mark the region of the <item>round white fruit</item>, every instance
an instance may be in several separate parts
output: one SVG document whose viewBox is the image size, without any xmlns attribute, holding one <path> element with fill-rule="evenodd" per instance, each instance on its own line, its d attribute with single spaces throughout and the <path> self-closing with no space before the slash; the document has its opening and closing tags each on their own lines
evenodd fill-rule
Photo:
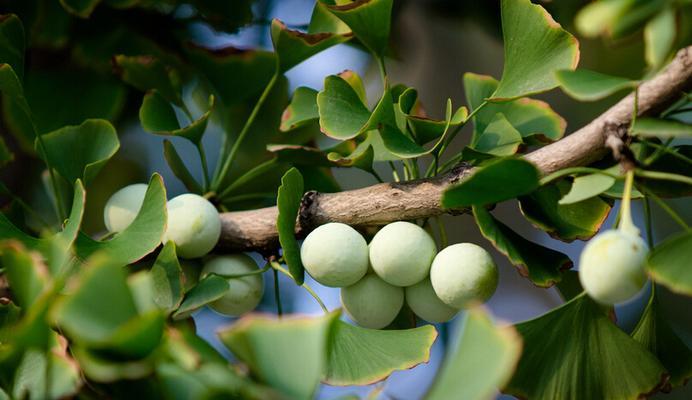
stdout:
<svg viewBox="0 0 692 400">
<path fill-rule="evenodd" d="M 449 321 L 457 314 L 459 310 L 449 306 L 440 300 L 434 291 L 430 279 L 424 279 L 424 280 L 412 286 L 405 288 L 405 296 L 406 302 L 411 309 L 417 316 L 426 321 L 433 323 L 437 323 Z"/>
<path fill-rule="evenodd" d="M 489 253 L 481 247 L 471 243 L 460 243 L 449 246 L 441 251 L 435 258 L 432 264 L 430 275 L 432 285 L 437 296 L 446 304 L 455 308 L 464 308 L 471 302 L 484 302 L 492 296 L 496 289 L 498 282 L 498 270 Z"/>
<path fill-rule="evenodd" d="M 252 310 L 258 305 L 262 297 L 264 288 L 263 277 L 260 273 L 239 278 L 233 278 L 227 279 L 229 290 L 219 299 L 211 303 L 210 307 L 214 310 L 222 314 L 230 316 L 237 316 Z M 235 254 L 215 257 L 206 262 L 201 272 L 201 279 L 212 273 L 224 275 L 237 275 L 250 273 L 258 270 L 258 266 L 252 258 L 245 254 Z"/>
<path fill-rule="evenodd" d="M 207 199 L 195 194 L 183 194 L 172 199 L 167 203 L 168 217 L 168 224 L 163 239 L 164 243 L 171 240 L 175 243 L 178 256 L 185 258 L 195 258 L 203 256 L 213 249 L 218 241 L 221 231 L 221 223 L 217 210 Z"/>
<path fill-rule="evenodd" d="M 351 285 L 359 281 L 366 273 L 368 269 L 368 249 L 366 241 L 356 230 L 349 226 L 341 223 L 329 223 L 320 226 L 311 232 L 302 243 L 301 252 L 301 260 L 308 273 L 317 281 L 325 286 L 336 287 L 343 287 Z"/>
<path fill-rule="evenodd" d="M 388 283 L 397 286 L 411 286 L 421 281 L 428 275 L 430 267 L 437 250 L 433 239 L 427 232 L 416 224 L 401 221 L 388 224 L 379 231 L 371 241 L 369 254 L 372 267 L 376 274 Z"/>
<path fill-rule="evenodd" d="M 588 242 L 581 254 L 579 268 L 579 276 L 581 284 L 590 297 L 601 303 L 611 305 L 625 301 L 631 298 L 641 290 L 647 280 L 644 265 L 649 248 L 640 236 L 619 230 L 609 230 L 598 235 Z"/>
<path fill-rule="evenodd" d="M 107 231 L 115 233 L 120 232 L 126 229 L 132 223 L 143 203 L 143 202 L 148 185 L 144 184 L 133 184 L 122 188 L 113 194 L 107 202 L 104 208 L 104 221 Z"/>
<path fill-rule="evenodd" d="M 404 301 L 404 289 L 400 287 L 394 286 L 389 284 L 374 274 L 368 274 L 359 281 L 353 285 L 341 289 L 341 301 L 344 309 L 351 319 L 359 325 L 371 329 L 380 329 L 386 327 L 394 320 L 401 309 Z"/>
</svg>

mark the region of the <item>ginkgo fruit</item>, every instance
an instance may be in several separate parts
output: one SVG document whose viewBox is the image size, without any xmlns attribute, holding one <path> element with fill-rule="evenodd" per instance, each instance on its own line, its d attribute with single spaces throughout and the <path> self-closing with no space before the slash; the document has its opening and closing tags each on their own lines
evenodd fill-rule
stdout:
<svg viewBox="0 0 692 400">
<path fill-rule="evenodd" d="M 257 307 L 263 295 L 264 289 L 263 275 L 259 274 L 254 274 L 236 278 L 227 278 L 228 290 L 221 298 L 209 304 L 212 309 L 222 314 L 230 316 L 237 316 L 252 310 Z M 258 267 L 254 260 L 249 256 L 245 254 L 231 254 L 212 258 L 205 263 L 200 275 L 201 279 L 212 273 L 223 275 L 238 275 L 252 273 L 258 271 Z"/>
<path fill-rule="evenodd" d="M 491 297 L 497 288 L 498 280 L 498 270 L 490 254 L 480 246 L 470 243 L 460 243 L 446 247 L 434 259 L 430 272 L 430 279 L 435 292 L 439 298 L 450 307 L 459 308 L 464 308 L 472 302 L 484 302 Z"/>
<path fill-rule="evenodd" d="M 448 321 L 454 317 L 460 310 L 449 306 L 440 300 L 433 288 L 430 279 L 426 279 L 412 286 L 405 288 L 405 296 L 406 302 L 411 310 L 420 318 L 431 323 L 439 323 Z"/>
<path fill-rule="evenodd" d="M 435 243 L 431 236 L 422 228 L 415 224 L 408 222 L 399 221 L 387 225 L 377 232 L 370 244 L 369 256 L 372 267 L 378 276 L 388 283 L 397 286 L 411 286 L 425 279 L 429 272 L 431 264 L 437 251 Z"/>
<path fill-rule="evenodd" d="M 168 218 L 167 228 L 163 238 L 164 243 L 171 240 L 176 244 L 177 254 L 183 258 L 197 258 L 205 255 L 213 249 L 218 241 L 221 231 L 221 222 L 216 208 L 206 199 L 201 196 L 187 193 L 176 197 L 167 202 Z"/>
<path fill-rule="evenodd" d="M 115 233 L 123 231 L 134 221 L 143 202 L 148 186 L 141 183 L 126 186 L 114 193 L 107 202 L 104 208 L 104 223 L 108 231 Z"/>
<path fill-rule="evenodd" d="M 602 232 L 588 242 L 581 254 L 579 266 L 579 276 L 582 286 L 589 296 L 601 303 L 611 305 L 625 301 L 633 297 L 642 289 L 647 279 L 644 266 L 649 247 L 638 234 L 619 229 Z"/>
<path fill-rule="evenodd" d="M 344 309 L 350 318 L 359 325 L 366 328 L 375 329 L 380 329 L 386 327 L 394 320 L 401 309 L 404 301 L 404 289 L 387 283 L 374 274 L 367 274 L 358 282 L 350 286 L 341 289 L 341 302 Z"/>
<path fill-rule="evenodd" d="M 368 269 L 368 246 L 363 236 L 350 226 L 340 223 L 329 223 L 320 226 L 311 232 L 302 243 L 301 252 L 301 260 L 307 272 L 318 282 L 326 286 L 335 287 L 343 287 L 351 285 L 359 281 L 366 273 Z"/>
</svg>

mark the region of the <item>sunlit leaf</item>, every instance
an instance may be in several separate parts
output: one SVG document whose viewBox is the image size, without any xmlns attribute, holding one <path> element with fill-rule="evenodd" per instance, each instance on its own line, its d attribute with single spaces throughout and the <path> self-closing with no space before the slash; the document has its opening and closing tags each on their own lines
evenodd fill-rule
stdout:
<svg viewBox="0 0 692 400">
<path fill-rule="evenodd" d="M 326 3 L 316 0 L 308 28 L 308 33 L 315 34 L 313 33 L 330 32 L 340 34 L 348 33 L 352 30 L 342 21 L 328 10 Z"/>
<path fill-rule="evenodd" d="M 675 292 L 688 295 L 692 295 L 692 271 L 689 267 L 692 256 L 692 232 L 689 231 L 672 237 L 657 245 L 650 253 L 647 262 L 647 270 L 654 280 L 664 285 Z"/>
<path fill-rule="evenodd" d="M 569 190 L 569 184 L 564 181 L 560 181 L 555 184 L 543 186 L 526 196 L 519 198 L 520 208 L 525 217 L 535 226 L 545 231 L 554 238 L 565 241 L 570 242 L 576 239 L 587 240 L 596 234 L 609 214 L 611 207 L 607 202 L 597 196 L 578 202 L 570 204 L 559 204 L 559 200 Z"/>
<path fill-rule="evenodd" d="M 341 321 L 336 321 L 330 336 L 330 343 L 328 364 L 325 382 L 331 385 L 361 385 L 374 383 L 385 379 L 394 371 L 407 369 L 428 361 L 430 354 L 430 349 L 437 336 L 437 332 L 433 326 L 427 325 L 412 329 L 396 330 L 375 330 L 358 327 Z"/>
<path fill-rule="evenodd" d="M 558 85 L 554 77 L 554 71 L 565 69 L 575 69 L 579 59 L 578 41 L 561 27 L 541 5 L 532 4 L 529 0 L 503 0 L 501 4 L 502 23 L 504 43 L 504 67 L 502 77 L 498 87 L 492 96 L 491 100 L 498 101 L 512 99 L 552 89 Z"/>
<path fill-rule="evenodd" d="M 331 327 L 339 316 L 338 312 L 319 317 L 295 317 L 279 319 L 256 315 L 244 317 L 233 325 L 219 332 L 220 339 L 237 357 L 245 363 L 259 380 L 268 384 L 291 398 L 312 398 L 326 367 Z"/>
<path fill-rule="evenodd" d="M 446 190 L 442 198 L 442 205 L 446 208 L 465 207 L 473 205 L 482 205 L 495 203 L 528 194 L 539 187 L 539 173 L 535 166 L 529 162 L 518 158 L 502 158 L 488 163 L 476 169 L 471 176 L 465 178 L 461 183 Z"/>
<path fill-rule="evenodd" d="M 271 25 L 271 33 L 272 41 L 278 60 L 279 70 L 283 72 L 288 70 L 305 60 L 318 53 L 337 44 L 345 42 L 351 37 L 351 33 L 338 34 L 330 32 L 314 33 L 305 33 L 295 30 L 288 29 L 284 23 L 277 19 L 273 19 Z"/>
<path fill-rule="evenodd" d="M 672 138 L 688 138 L 692 137 L 692 124 L 688 124 L 675 120 L 648 118 L 638 118 L 635 122 L 632 128 L 633 134 L 642 137 L 647 138 L 654 137 L 663 139 Z"/>
<path fill-rule="evenodd" d="M 56 170 L 64 178 L 69 182 L 73 182 L 79 179 L 83 180 L 87 185 L 94 179 L 100 170 L 111 157 L 116 153 L 120 146 L 116 131 L 108 121 L 102 120 L 90 119 L 77 126 L 68 126 L 46 134 L 42 135 L 42 139 L 45 146 L 45 152 L 46 162 Z M 40 144 L 37 138 L 36 145 L 37 151 L 40 150 Z"/>
<path fill-rule="evenodd" d="M 555 72 L 555 76 L 562 89 L 569 95 L 577 100 L 586 101 L 591 101 L 598 100 L 624 89 L 632 89 L 637 86 L 637 82 L 624 78 L 608 75 L 593 71 L 584 69 L 576 70 L 560 70 Z"/>
<path fill-rule="evenodd" d="M 319 115 L 317 103 L 317 91 L 313 89 L 305 87 L 298 87 L 295 91 L 289 105 L 284 111 L 282 115 L 280 130 L 285 132 L 304 125 L 311 121 L 318 119 Z"/>
<path fill-rule="evenodd" d="M 632 338 L 641 343 L 653 354 L 657 357 L 669 373 L 670 378 L 667 384 L 668 388 L 683 385 L 692 375 L 692 350 L 675 332 L 662 314 L 654 289 L 647 305 L 637 325 L 632 333 Z"/>
<path fill-rule="evenodd" d="M 606 33 L 609 35 L 615 20 L 622 16 L 634 2 L 633 0 L 608 0 L 606 1 L 595 1 L 588 4 L 577 13 L 575 20 L 575 24 L 578 31 L 585 37 L 594 37 Z"/>
<path fill-rule="evenodd" d="M 325 78 L 324 89 L 318 93 L 317 98 L 320 126 L 322 132 L 331 137 L 342 140 L 353 138 L 359 134 L 370 118 L 371 114 L 370 112 L 351 85 L 342 78 L 336 75 L 332 75 Z"/>
<path fill-rule="evenodd" d="M 636 399 L 653 391 L 661 382 L 666 371 L 655 357 L 611 322 L 602 309 L 586 295 L 580 295 L 564 305 L 537 318 L 515 325 L 524 340 L 524 349 L 516 371 L 505 392 L 522 398 L 551 399 Z"/>
<path fill-rule="evenodd" d="M 562 272 L 571 268 L 573 264 L 567 255 L 532 242 L 526 239 L 493 217 L 491 213 L 482 207 L 473 206 L 473 214 L 477 224 L 483 236 L 490 241 L 497 250 L 506 255 L 509 260 L 518 270 L 521 275 L 528 278 L 536 285 L 542 287 L 548 287 L 561 280 Z"/>
<path fill-rule="evenodd" d="M 518 150 L 523 141 L 520 133 L 513 127 L 502 113 L 498 113 L 488 124 L 472 146 L 473 149 L 480 152 L 497 156 L 509 156 L 515 154 Z"/>
<path fill-rule="evenodd" d="M 338 5 L 328 4 L 323 0 L 318 0 L 324 4 L 329 12 L 335 15 L 349 26 L 357 38 L 371 51 L 379 56 L 383 56 L 388 46 L 391 21 L 392 6 L 393 0 L 362 0 Z"/>
<path fill-rule="evenodd" d="M 94 240 L 82 233 L 78 236 L 75 247 L 77 255 L 84 260 L 96 252 L 108 255 L 112 262 L 125 265 L 137 261 L 154 250 L 160 244 L 167 222 L 166 199 L 166 192 L 160 175 L 154 174 L 151 179 L 141 207 L 135 219 L 126 229 L 109 239 L 101 241 Z"/>
<path fill-rule="evenodd" d="M 429 400 L 444 400 L 454 398 L 473 400 L 483 400 L 492 398 L 498 388 L 503 387 L 510 378 L 519 359 L 521 352 L 521 340 L 514 329 L 508 326 L 502 327 L 496 325 L 486 311 L 479 307 L 474 307 L 466 312 L 465 318 L 460 332 L 457 346 L 448 357 L 426 397 Z"/>
<path fill-rule="evenodd" d="M 295 236 L 295 227 L 301 204 L 304 191 L 304 186 L 303 177 L 297 169 L 292 168 L 282 176 L 281 185 L 278 190 L 277 205 L 279 212 L 277 218 L 277 226 L 283 257 L 288 267 L 290 274 L 298 285 L 302 285 L 304 278 L 304 268 L 301 259 L 299 245 Z"/>
<path fill-rule="evenodd" d="M 566 194 L 559 200 L 558 204 L 563 205 L 567 205 L 576 203 L 595 197 L 611 188 L 616 181 L 615 177 L 603 174 L 595 173 L 593 174 L 580 176 L 575 178 L 568 193 Z"/>
<path fill-rule="evenodd" d="M 662 65 L 670 53 L 674 44 L 676 35 L 676 19 L 675 10 L 671 7 L 666 7 L 647 23 L 644 31 L 645 53 L 646 60 L 649 65 L 655 67 Z"/>
</svg>

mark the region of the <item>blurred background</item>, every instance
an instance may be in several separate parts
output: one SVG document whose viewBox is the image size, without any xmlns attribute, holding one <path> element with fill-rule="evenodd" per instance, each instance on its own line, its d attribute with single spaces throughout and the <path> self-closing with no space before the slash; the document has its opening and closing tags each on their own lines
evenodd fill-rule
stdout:
<svg viewBox="0 0 692 400">
<path fill-rule="evenodd" d="M 465 104 L 462 76 L 466 71 L 501 77 L 503 61 L 499 1 L 445 0 L 395 1 L 391 54 L 387 61 L 389 75 L 393 83 L 402 83 L 416 88 L 429 116 L 443 118 L 446 99 L 451 98 L 455 107 Z M 103 170 L 90 193 L 85 222 L 88 232 L 97 233 L 103 230 L 102 207 L 113 192 L 129 183 L 144 182 L 154 171 L 163 174 L 170 199 L 186 190 L 173 175 L 162 156 L 162 137 L 145 133 L 140 127 L 136 112 L 142 94 L 121 89 L 108 95 L 122 97 L 119 122 L 117 126 L 122 148 Z M 490 250 L 500 269 L 499 288 L 487 305 L 497 319 L 511 323 L 533 318 L 559 305 L 562 301 L 555 290 L 537 288 L 519 274 L 479 233 L 470 216 L 444 217 L 450 243 L 473 242 Z M 209 47 L 271 48 L 269 20 L 279 18 L 292 28 L 304 28 L 309 21 L 314 4 L 312 0 L 264 0 L 254 3 L 253 12 L 257 23 L 232 34 L 224 34 L 203 23 L 188 25 L 196 43 Z M 349 69 L 356 71 L 363 77 L 371 104 L 377 100 L 382 89 L 377 68 L 367 53 L 354 45 L 345 44 L 330 48 L 289 71 L 286 99 L 296 87 L 305 86 L 320 90 L 325 76 Z M 322 387 L 319 394 L 320 399 L 331 399 L 348 394 L 366 395 L 376 388 L 382 390 L 379 399 L 420 399 L 432 381 L 461 320 L 458 316 L 449 323 L 439 326 L 440 335 L 434 346 L 429 363 L 410 370 L 396 372 L 386 381 L 367 387 Z M 638 79 L 647 73 L 640 36 L 614 42 L 579 37 L 581 50 L 580 67 Z M 546 101 L 566 119 L 568 134 L 584 125 L 620 98 L 622 93 L 594 103 L 579 103 L 555 90 L 537 97 Z M 584 242 L 563 243 L 530 226 L 520 214 L 515 201 L 498 205 L 495 215 L 526 238 L 566 253 L 576 263 Z M 11 188 L 31 199 L 32 205 L 49 214 L 40 185 L 30 186 L 26 177 L 37 173 L 38 165 L 26 157 L 2 172 L 2 179 Z M 679 335 L 692 345 L 692 300 L 669 292 L 661 287 L 660 301 Z M 284 313 L 320 314 L 321 310 L 310 296 L 287 279 L 280 277 Z M 230 357 L 215 335 L 215 330 L 234 321 L 205 308 L 194 316 L 201 335 Z M 588 2 L 581 0 L 562 0 L 542 3 L 567 30 L 574 33 L 574 15 Z M 648 286 L 635 300 L 617 307 L 618 324 L 627 331 L 633 328 L 648 298 Z M 51 90 L 66 97 L 80 96 L 79 85 L 64 85 L 73 77 L 67 75 L 64 82 L 35 73 L 26 77 L 28 85 L 52 85 Z M 377 183 L 370 174 L 355 169 L 337 169 L 332 172 L 343 190 Z M 203 141 L 213 170 L 222 132 L 213 123 Z M 183 158 L 199 177 L 201 172 L 194 147 L 186 141 L 173 139 Z M 661 210 L 654 207 L 655 242 L 676 230 Z M 339 290 L 323 287 L 308 278 L 309 282 L 330 309 L 340 308 Z M 275 313 L 272 274 L 266 274 L 266 291 L 260 310 Z M 31 60 L 47 69 L 60 67 L 59 53 L 46 52 L 43 59 L 35 57 Z M 670 204 L 688 220 L 692 219 L 692 207 L 688 198 Z M 692 399 L 692 389 L 688 386 L 657 398 Z M 471 131 L 468 125 L 455 142 L 458 152 L 468 140 Z M 391 181 L 389 166 L 377 165 L 378 174 Z M 635 222 L 643 228 L 640 204 L 635 204 Z M 611 227 L 616 207 L 604 227 Z M 181 9 L 179 17 L 185 19 L 185 10 Z M 244 155 L 250 161 L 254 155 L 249 153 Z M 103 85 L 114 83 L 102 78 Z M 9 142 L 15 141 L 2 130 Z"/>
</svg>

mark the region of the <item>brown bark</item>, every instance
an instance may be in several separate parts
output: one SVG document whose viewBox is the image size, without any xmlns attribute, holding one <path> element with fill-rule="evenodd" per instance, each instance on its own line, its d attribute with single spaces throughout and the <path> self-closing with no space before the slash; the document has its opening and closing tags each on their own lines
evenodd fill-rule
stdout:
<svg viewBox="0 0 692 400">
<path fill-rule="evenodd" d="M 320 224 L 331 222 L 340 222 L 355 226 L 381 225 L 398 220 L 407 220 L 429 217 L 451 212 L 442 208 L 440 202 L 443 192 L 450 186 L 469 176 L 472 170 L 462 165 L 439 177 L 399 183 L 383 183 L 359 189 L 330 194 L 311 192 L 305 194 L 296 227 L 297 234 L 304 234 Z M 634 99 L 631 93 L 586 126 L 558 141 L 526 155 L 526 159 L 534 163 L 542 173 L 546 174 L 569 167 L 587 165 L 607 155 L 606 138 L 611 135 L 623 136 L 631 121 Z M 222 232 L 218 247 L 222 251 L 256 251 L 269 252 L 277 248 L 278 234 L 276 229 L 277 207 L 269 207 L 247 211 L 221 213 Z M 662 71 L 639 87 L 639 115 L 653 114 L 662 110 L 678 98 L 681 92 L 692 87 L 692 45 L 679 51 L 674 60 Z"/>
</svg>

